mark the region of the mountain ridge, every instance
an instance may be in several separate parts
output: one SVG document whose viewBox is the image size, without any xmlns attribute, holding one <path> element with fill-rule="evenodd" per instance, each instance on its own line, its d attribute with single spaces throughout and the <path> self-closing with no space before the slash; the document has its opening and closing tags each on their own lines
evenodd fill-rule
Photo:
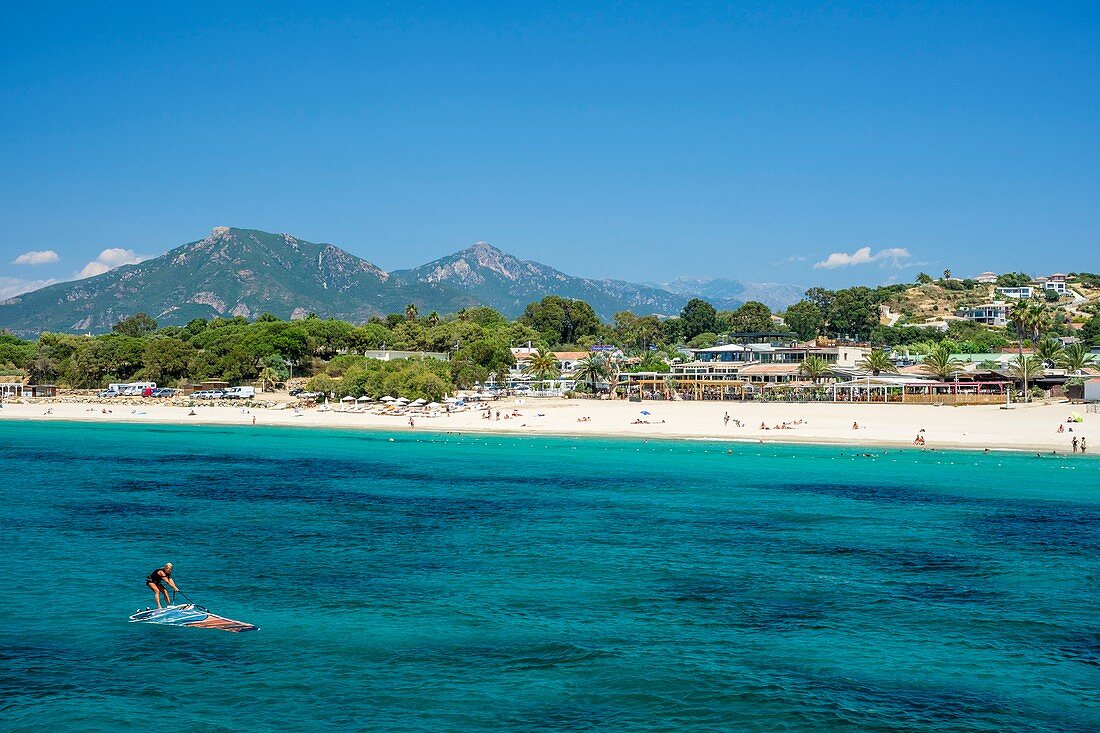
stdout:
<svg viewBox="0 0 1100 733">
<path fill-rule="evenodd" d="M 520 259 L 483 241 L 420 266 L 390 272 L 335 245 L 309 242 L 291 234 L 218 226 L 202 239 L 176 246 L 159 256 L 85 279 L 53 284 L 0 302 L 0 326 L 23 336 L 49 331 L 77 333 L 107 331 L 121 319 L 144 311 L 163 325 L 181 325 L 194 318 L 257 316 L 267 311 L 283 318 L 300 318 L 310 313 L 362 323 L 373 316 L 403 311 L 410 302 L 423 311 L 452 312 L 465 307 L 490 305 L 511 318 L 520 315 L 528 303 L 550 294 L 587 300 L 601 317 L 609 321 L 616 311 L 631 310 L 638 314 L 676 315 L 690 297 L 650 284 L 637 284 L 619 280 L 575 277 L 538 262 Z M 718 308 L 734 307 L 741 301 L 727 298 L 715 303 Z"/>
</svg>

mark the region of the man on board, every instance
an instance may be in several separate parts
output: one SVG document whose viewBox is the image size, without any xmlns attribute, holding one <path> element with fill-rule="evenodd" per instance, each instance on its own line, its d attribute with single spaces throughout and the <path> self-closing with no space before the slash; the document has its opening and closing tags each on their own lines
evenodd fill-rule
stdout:
<svg viewBox="0 0 1100 733">
<path fill-rule="evenodd" d="M 150 573 L 146 580 L 147 585 L 154 593 L 158 609 L 162 608 L 160 600 L 161 593 L 163 593 L 166 606 L 172 605 L 168 591 L 164 586 L 165 581 L 174 591 L 179 591 L 172 578 L 172 563 L 168 562 L 163 567 L 157 569 Z"/>
</svg>

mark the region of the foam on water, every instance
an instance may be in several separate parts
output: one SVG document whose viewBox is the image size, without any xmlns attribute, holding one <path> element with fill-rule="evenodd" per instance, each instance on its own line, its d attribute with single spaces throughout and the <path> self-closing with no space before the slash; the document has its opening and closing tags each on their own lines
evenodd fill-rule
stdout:
<svg viewBox="0 0 1100 733">
<path fill-rule="evenodd" d="M 2 422 L 0 434 L 0 729 L 132 730 L 160 725 L 201 730 L 426 730 L 1095 731 L 1100 725 L 1100 467 L 1094 459 L 890 450 L 868 459 L 846 448 L 259 429 Z M 215 612 L 257 624 L 262 631 L 245 635 L 127 623 L 127 615 L 152 602 L 143 577 L 170 560 L 182 589 Z"/>
</svg>

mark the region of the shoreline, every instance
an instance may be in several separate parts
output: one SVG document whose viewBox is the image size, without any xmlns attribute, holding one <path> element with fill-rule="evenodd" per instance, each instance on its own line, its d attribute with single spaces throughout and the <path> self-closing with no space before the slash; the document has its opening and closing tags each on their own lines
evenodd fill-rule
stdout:
<svg viewBox="0 0 1100 733">
<path fill-rule="evenodd" d="M 192 417 L 189 406 L 101 401 L 69 401 L 60 398 L 29 403 L 3 403 L 0 420 L 57 421 L 90 423 L 191 425 L 253 427 L 288 427 L 442 434 L 448 433 L 579 438 L 614 438 L 770 445 L 815 445 L 854 448 L 952 450 L 1073 455 L 1070 442 L 1075 436 L 1087 440 L 1095 433 L 1100 441 L 1100 430 L 1090 429 L 1093 422 L 1100 424 L 1100 415 L 1085 415 L 1082 406 L 1065 403 L 1020 405 L 1008 411 L 996 406 L 949 407 L 842 403 L 626 402 L 516 398 L 490 403 L 495 418 L 485 421 L 482 410 L 430 416 L 411 414 L 416 427 L 408 427 L 409 415 L 395 416 L 310 408 L 297 412 L 293 409 L 198 405 Z M 1073 412 L 1083 414 L 1085 422 L 1073 424 L 1062 422 Z M 913 445 L 914 436 L 925 436 L 925 446 Z M 509 418 L 496 419 L 497 410 Z M 1059 424 L 1068 430 L 1058 434 Z"/>
</svg>

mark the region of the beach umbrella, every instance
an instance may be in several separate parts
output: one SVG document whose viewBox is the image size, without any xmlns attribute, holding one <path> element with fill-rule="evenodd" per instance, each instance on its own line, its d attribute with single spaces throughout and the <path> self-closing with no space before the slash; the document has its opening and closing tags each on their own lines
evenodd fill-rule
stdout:
<svg viewBox="0 0 1100 733">
<path fill-rule="evenodd" d="M 651 415 L 651 412 L 646 410 L 642 410 L 640 414 L 648 416 Z"/>
<path fill-rule="evenodd" d="M 357 402 L 361 402 L 365 403 L 371 401 L 369 397 L 368 397 L 364 395 L 359 397 L 356 401 Z"/>
<path fill-rule="evenodd" d="M 384 402 L 391 402 L 395 400 L 392 396 L 386 395 L 379 399 Z"/>
<path fill-rule="evenodd" d="M 1083 422 L 1083 418 L 1080 413 L 1075 412 L 1071 414 L 1071 416 L 1072 420 L 1078 422 Z"/>
<path fill-rule="evenodd" d="M 428 409 L 433 409 L 441 407 L 441 404 L 437 402 L 432 402 L 427 405 Z"/>
<path fill-rule="evenodd" d="M 341 399 L 341 402 L 353 402 L 356 400 L 352 396 L 348 395 Z"/>
<path fill-rule="evenodd" d="M 426 400 L 422 398 L 417 398 L 419 399 L 414 400 L 411 404 L 415 406 L 420 406 L 426 404 Z"/>
<path fill-rule="evenodd" d="M 395 401 L 404 404 L 408 404 L 409 402 L 410 401 L 406 398 L 402 397 L 395 399 Z"/>
</svg>

